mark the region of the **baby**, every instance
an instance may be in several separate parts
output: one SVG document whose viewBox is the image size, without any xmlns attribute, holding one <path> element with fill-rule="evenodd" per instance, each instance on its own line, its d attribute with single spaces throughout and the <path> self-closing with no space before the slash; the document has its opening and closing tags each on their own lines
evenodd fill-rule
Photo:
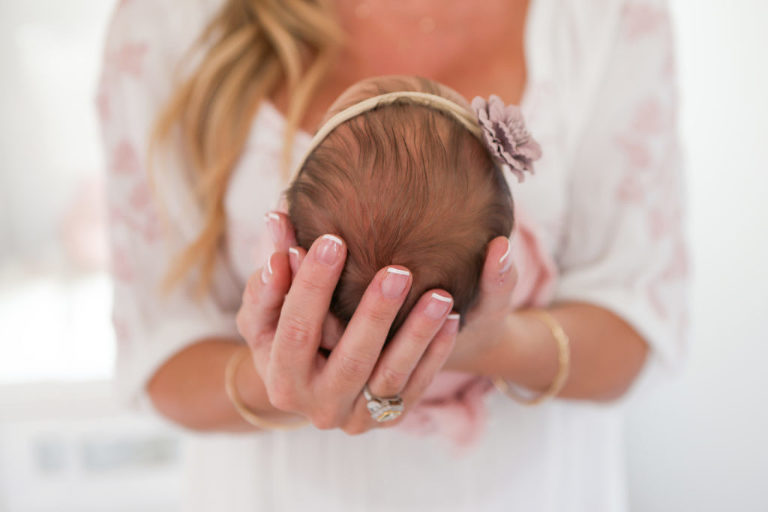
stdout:
<svg viewBox="0 0 768 512">
<path fill-rule="evenodd" d="M 454 297 L 454 310 L 461 314 L 461 322 L 476 300 L 488 242 L 498 236 L 510 236 L 514 222 L 512 197 L 503 172 L 507 167 L 521 179 L 540 155 L 540 148 L 526 131 L 517 107 L 503 105 L 498 97 L 492 96 L 489 103 L 478 97 L 470 105 L 457 91 L 422 77 L 393 75 L 366 79 L 351 86 L 331 106 L 307 156 L 297 170 L 285 196 L 298 243 L 307 250 L 316 238 L 329 232 L 344 238 L 348 248 L 347 260 L 332 300 L 331 312 L 346 325 L 377 270 L 391 264 L 401 265 L 412 271 L 413 285 L 388 334 L 390 340 L 419 298 L 429 288 L 443 288 Z M 374 108 L 360 103 L 372 97 L 405 91 L 415 92 L 414 97 L 382 98 Z M 342 110 L 352 117 L 337 124 Z"/>
</svg>

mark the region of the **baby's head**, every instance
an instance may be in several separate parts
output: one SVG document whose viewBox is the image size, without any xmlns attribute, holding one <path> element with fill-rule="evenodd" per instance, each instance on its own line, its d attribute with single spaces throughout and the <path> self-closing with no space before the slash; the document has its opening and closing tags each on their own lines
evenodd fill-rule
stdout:
<svg viewBox="0 0 768 512">
<path fill-rule="evenodd" d="M 349 119 L 332 130 L 306 158 L 286 193 L 289 216 L 295 228 L 298 244 L 307 250 L 316 238 L 327 233 L 340 235 L 348 246 L 346 263 L 332 300 L 331 312 L 345 323 L 351 318 L 366 288 L 378 270 L 388 265 L 401 265 L 409 269 L 414 277 L 412 287 L 390 330 L 389 340 L 422 294 L 431 288 L 442 288 L 453 295 L 455 311 L 461 314 L 462 326 L 465 314 L 476 300 L 488 242 L 498 236 L 509 236 L 513 227 L 513 202 L 505 177 L 480 139 L 451 114 L 406 98 L 401 98 Z M 465 109 L 474 118 L 470 105 L 460 94 L 445 86 L 424 78 L 407 76 L 386 76 L 367 79 L 350 87 L 332 105 L 323 122 L 352 105 L 371 97 L 398 91 L 415 91 L 440 96 Z"/>
</svg>

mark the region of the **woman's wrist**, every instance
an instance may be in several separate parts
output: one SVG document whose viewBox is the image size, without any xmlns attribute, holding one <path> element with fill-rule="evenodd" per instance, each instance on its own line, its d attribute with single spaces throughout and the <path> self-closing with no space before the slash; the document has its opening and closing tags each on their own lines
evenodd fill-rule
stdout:
<svg viewBox="0 0 768 512">
<path fill-rule="evenodd" d="M 500 368 L 494 375 L 534 391 L 544 391 L 549 389 L 558 372 L 558 347 L 550 327 L 530 310 L 521 310 L 510 315 L 510 335 L 506 344 L 506 355 L 504 368 Z"/>
<path fill-rule="evenodd" d="M 244 406 L 248 408 L 253 414 L 267 421 L 274 423 L 282 423 L 288 425 L 299 422 L 303 419 L 300 415 L 279 410 L 270 403 L 264 383 L 261 377 L 258 373 L 249 355 L 246 359 L 239 364 L 236 372 L 234 381 L 236 390 Z"/>
<path fill-rule="evenodd" d="M 451 368 L 447 368 L 493 377 L 499 377 L 533 391 L 544 391 L 549 389 L 558 370 L 558 352 L 557 345 L 548 326 L 528 310 L 520 310 L 507 315 L 501 321 L 499 326 L 481 348 L 464 357 Z"/>
<path fill-rule="evenodd" d="M 558 323 L 569 340 L 569 359 L 567 379 L 557 396 L 608 402 L 621 397 L 630 387 L 642 368 L 648 352 L 647 342 L 621 318 L 601 307 L 585 303 L 566 303 L 547 310 Z M 533 310 L 519 310 L 510 314 L 490 336 L 492 342 L 476 343 L 484 348 L 473 353 L 472 357 L 459 359 L 452 369 L 469 372 L 490 377 L 497 377 L 534 392 L 543 393 L 551 388 L 560 368 L 558 341 L 549 325 L 536 315 Z M 470 338 L 465 341 L 470 344 L 474 341 Z"/>
</svg>

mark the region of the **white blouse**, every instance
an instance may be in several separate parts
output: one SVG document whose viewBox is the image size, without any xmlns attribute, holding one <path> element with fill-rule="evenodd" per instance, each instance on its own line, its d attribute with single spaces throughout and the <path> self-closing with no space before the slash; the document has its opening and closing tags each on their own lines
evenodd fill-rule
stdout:
<svg viewBox="0 0 768 512">
<path fill-rule="evenodd" d="M 535 176 L 521 184 L 509 179 L 515 200 L 539 226 L 541 241 L 559 268 L 555 299 L 593 302 L 618 314 L 644 336 L 651 346 L 650 357 L 631 392 L 611 405 L 558 399 L 536 407 L 524 407 L 495 392 L 486 398 L 490 421 L 480 441 L 469 450 L 458 451 L 438 438 L 418 437 L 391 428 L 356 437 L 309 428 L 294 432 L 193 435 L 184 500 L 188 511 L 430 511 L 621 511 L 627 509 L 621 414 L 628 397 L 678 370 L 685 359 L 687 259 L 683 227 L 684 201 L 676 122 L 677 108 L 673 40 L 668 10 L 664 0 L 532 0 L 526 29 L 527 85 L 522 104 L 529 128 L 544 148 Z M 155 169 L 154 178 L 165 208 L 160 209 L 153 200 L 146 164 L 147 144 L 152 121 L 172 90 L 180 60 L 222 0 L 122 0 L 110 26 L 98 99 L 107 160 L 114 285 L 114 323 L 119 343 L 115 382 L 118 395 L 127 404 L 156 415 L 144 387 L 159 365 L 190 343 L 208 336 L 238 337 L 234 320 L 246 278 L 263 262 L 269 248 L 262 216 L 275 206 L 283 188 L 278 167 L 284 118 L 266 101 L 255 117 L 244 154 L 233 174 L 226 197 L 227 237 L 216 271 L 212 293 L 196 301 L 185 285 L 165 296 L 158 289 L 171 258 L 195 236 L 202 223 L 181 166 L 172 159 Z M 309 144 L 310 134 L 300 132 L 294 151 L 297 160 Z"/>
</svg>

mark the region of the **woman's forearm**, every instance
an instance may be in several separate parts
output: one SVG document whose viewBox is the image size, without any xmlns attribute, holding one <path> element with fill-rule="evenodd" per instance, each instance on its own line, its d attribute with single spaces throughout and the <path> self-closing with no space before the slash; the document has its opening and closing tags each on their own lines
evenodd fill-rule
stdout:
<svg viewBox="0 0 768 512">
<path fill-rule="evenodd" d="M 588 304 L 570 303 L 555 306 L 548 310 L 561 324 L 570 339 L 571 360 L 569 376 L 559 397 L 607 401 L 618 398 L 626 392 L 641 370 L 647 354 L 647 344 L 633 329 L 617 316 L 602 308 Z M 252 431 L 257 429 L 241 418 L 226 394 L 224 376 L 226 365 L 236 350 L 242 350 L 243 345 L 233 340 L 201 340 L 172 356 L 155 374 L 146 388 L 155 407 L 166 418 L 187 428 L 202 431 Z M 548 326 L 537 317 L 523 310 L 509 316 L 505 338 L 488 350 L 465 362 L 462 368 L 451 368 L 491 376 L 500 376 L 531 390 L 544 391 L 549 387 L 557 371 L 557 345 Z M 237 388 L 244 402 L 261 417 L 275 421 L 293 421 L 295 417 L 277 410 L 270 404 L 262 381 L 250 361 L 244 360 L 237 373 Z"/>
<path fill-rule="evenodd" d="M 558 397 L 610 401 L 620 397 L 628 390 L 642 368 L 648 351 L 647 343 L 628 324 L 606 309 L 585 303 L 568 303 L 554 306 L 548 310 L 560 323 L 570 339 L 571 362 L 568 378 Z M 544 391 L 549 388 L 558 370 L 557 344 L 550 329 L 541 319 L 522 309 L 509 317 L 506 339 L 500 341 L 487 351 L 473 359 L 465 370 L 489 376 L 500 376 L 531 390 Z"/>
<path fill-rule="evenodd" d="M 156 409 L 164 416 L 176 423 L 190 429 L 204 431 L 244 432 L 258 430 L 240 417 L 226 393 L 224 378 L 226 365 L 235 351 L 243 349 L 243 345 L 233 340 L 209 339 L 192 344 L 173 356 L 160 367 L 146 387 Z M 276 421 L 285 420 L 292 417 L 275 409 L 269 402 L 263 383 L 250 360 L 246 359 L 239 366 L 236 383 L 239 394 L 246 405 L 261 417 Z"/>
</svg>

